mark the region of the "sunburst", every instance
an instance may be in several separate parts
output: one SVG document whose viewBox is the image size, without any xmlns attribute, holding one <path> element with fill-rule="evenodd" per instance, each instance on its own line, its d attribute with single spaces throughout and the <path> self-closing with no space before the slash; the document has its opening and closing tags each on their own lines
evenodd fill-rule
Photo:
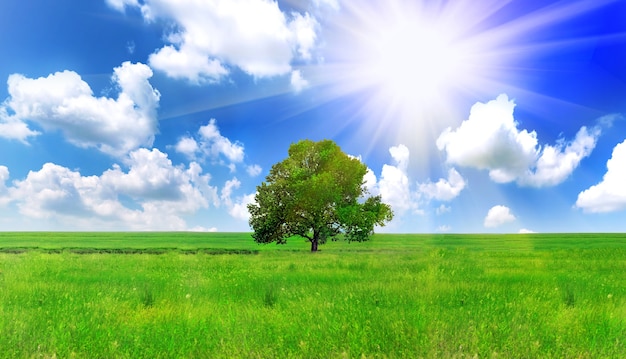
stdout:
<svg viewBox="0 0 626 359">
<path fill-rule="evenodd" d="M 405 140 L 410 139 L 414 142 L 432 144 L 442 129 L 464 119 L 471 104 L 493 98 L 503 92 L 523 90 L 523 79 L 515 78 L 523 61 L 542 54 L 561 49 L 564 41 L 573 46 L 587 39 L 550 37 L 551 27 L 614 1 L 610 0 L 557 2 L 545 7 L 538 6 L 521 12 L 520 16 L 512 16 L 509 1 L 413 1 L 391 0 L 383 2 L 346 2 L 334 20 L 328 24 L 324 65 L 317 68 L 312 82 L 325 86 L 328 99 L 347 97 L 359 97 L 361 107 L 357 116 L 371 134 L 392 133 Z"/>
</svg>

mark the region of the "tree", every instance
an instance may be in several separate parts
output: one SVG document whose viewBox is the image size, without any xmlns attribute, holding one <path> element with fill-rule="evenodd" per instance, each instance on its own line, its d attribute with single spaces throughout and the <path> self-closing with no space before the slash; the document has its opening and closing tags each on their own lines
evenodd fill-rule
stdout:
<svg viewBox="0 0 626 359">
<path fill-rule="evenodd" d="M 290 146 L 287 158 L 273 166 L 265 181 L 258 187 L 255 202 L 248 205 L 248 209 L 251 216 L 249 222 L 254 231 L 253 238 L 258 243 L 273 243 L 284 244 L 288 238 L 296 235 L 311 241 L 311 252 L 317 252 L 319 244 L 324 244 L 328 239 L 335 240 L 342 239 L 360 242 L 368 240 L 376 225 L 382 226 L 393 218 L 392 209 L 382 201 L 380 196 L 365 197 L 369 194 L 364 184 L 364 176 L 368 169 L 360 160 L 343 153 L 339 146 L 329 139 L 317 142 L 303 140 Z"/>
</svg>

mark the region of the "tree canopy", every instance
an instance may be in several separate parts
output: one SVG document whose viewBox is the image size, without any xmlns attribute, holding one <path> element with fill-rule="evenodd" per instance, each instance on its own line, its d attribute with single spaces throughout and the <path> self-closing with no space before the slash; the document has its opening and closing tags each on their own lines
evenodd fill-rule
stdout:
<svg viewBox="0 0 626 359">
<path fill-rule="evenodd" d="M 254 231 L 253 238 L 258 243 L 286 243 L 287 238 L 297 235 L 311 241 L 311 251 L 316 252 L 319 244 L 324 244 L 328 239 L 335 240 L 342 238 L 346 240 L 360 242 L 368 240 L 376 225 L 383 226 L 394 217 L 391 208 L 381 201 L 381 196 L 370 196 L 364 184 L 364 176 L 368 169 L 360 160 L 344 153 L 337 144 L 330 140 L 315 142 L 308 140 L 303 140 L 290 146 L 287 158 L 273 166 L 265 181 L 258 187 L 255 202 L 248 205 L 251 226 Z"/>
</svg>

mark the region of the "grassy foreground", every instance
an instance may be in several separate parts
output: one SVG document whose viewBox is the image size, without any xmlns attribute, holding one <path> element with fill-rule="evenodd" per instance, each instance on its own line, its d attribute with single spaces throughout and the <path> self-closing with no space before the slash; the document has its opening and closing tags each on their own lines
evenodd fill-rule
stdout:
<svg viewBox="0 0 626 359">
<path fill-rule="evenodd" d="M 369 243 L 353 244 L 340 242 L 326 244 L 320 253 L 308 254 L 308 243 L 294 239 L 285 246 L 256 246 L 248 234 L 137 233 L 0 233 L 0 358 L 142 358 L 301 357 L 312 358 L 357 357 L 464 358 L 468 357 L 533 358 L 626 358 L 626 235 L 376 235 Z"/>
</svg>

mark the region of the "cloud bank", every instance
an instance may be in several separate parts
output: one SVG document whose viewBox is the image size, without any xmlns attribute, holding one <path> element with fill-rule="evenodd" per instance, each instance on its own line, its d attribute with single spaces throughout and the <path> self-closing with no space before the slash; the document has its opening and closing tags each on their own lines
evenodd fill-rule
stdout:
<svg viewBox="0 0 626 359">
<path fill-rule="evenodd" d="M 98 176 L 82 176 L 79 172 L 48 162 L 39 171 L 30 171 L 24 180 L 15 180 L 12 186 L 6 187 L 1 200 L 6 203 L 15 203 L 21 214 L 32 218 L 53 219 L 78 227 L 91 228 L 123 228 L 131 230 L 183 230 L 187 227 L 181 215 L 193 213 L 199 209 L 206 208 L 211 204 L 220 205 L 216 187 L 209 185 L 210 175 L 202 173 L 202 169 L 195 161 L 186 166 L 173 166 L 167 155 L 156 149 L 150 150 L 141 148 L 132 152 L 124 159 L 128 171 L 122 170 L 121 166 L 117 165 Z M 1 179 L 6 180 L 9 171 L 0 171 Z"/>
<path fill-rule="evenodd" d="M 75 228 L 107 230 L 188 230 L 185 217 L 211 207 L 223 207 L 233 217 L 240 220 L 248 220 L 247 206 L 254 198 L 254 194 L 234 197 L 235 190 L 242 185 L 236 177 L 226 181 L 221 190 L 210 183 L 211 175 L 205 172 L 198 162 L 192 161 L 187 165 L 174 165 L 167 154 L 157 149 L 138 148 L 119 158 L 120 164 L 114 164 L 100 175 L 84 176 L 79 172 L 53 163 L 46 163 L 38 170 L 29 172 L 25 178 L 8 182 L 10 177 L 9 168 L 0 165 L 0 206 L 15 206 L 21 215 L 36 219 L 46 219 Z M 240 163 L 244 159 L 243 145 L 233 143 L 221 134 L 214 120 L 199 130 L 200 142 L 180 141 L 174 148 L 199 151 L 202 155 L 213 156 Z M 246 171 L 251 175 L 257 176 L 263 170 L 257 165 L 250 165 Z M 196 226 L 193 230 L 206 230 Z"/>
</svg>

